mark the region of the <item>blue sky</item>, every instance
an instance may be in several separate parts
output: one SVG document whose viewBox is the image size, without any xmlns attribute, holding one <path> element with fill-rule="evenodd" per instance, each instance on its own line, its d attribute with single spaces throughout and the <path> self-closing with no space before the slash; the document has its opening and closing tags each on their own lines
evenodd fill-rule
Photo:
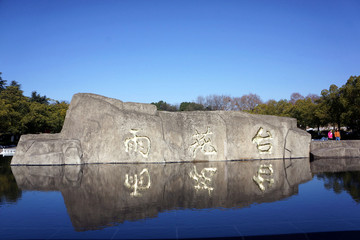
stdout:
<svg viewBox="0 0 360 240">
<path fill-rule="evenodd" d="M 258 94 L 264 101 L 271 99 L 289 99 L 292 92 L 298 92 L 304 95 L 311 93 L 320 94 L 321 90 L 327 88 L 332 84 L 342 86 L 351 75 L 360 75 L 360 1 L 336 1 L 292 0 L 276 1 L 186 0 L 176 1 L 136 0 L 100 1 L 84 0 L 0 0 L 0 70 L 4 79 L 18 81 L 28 97 L 34 90 L 53 99 L 70 101 L 73 94 L 80 92 L 91 92 L 122 100 L 147 103 L 162 100 L 173 104 L 195 100 L 199 95 L 222 94 L 238 97 L 250 93 Z"/>
</svg>

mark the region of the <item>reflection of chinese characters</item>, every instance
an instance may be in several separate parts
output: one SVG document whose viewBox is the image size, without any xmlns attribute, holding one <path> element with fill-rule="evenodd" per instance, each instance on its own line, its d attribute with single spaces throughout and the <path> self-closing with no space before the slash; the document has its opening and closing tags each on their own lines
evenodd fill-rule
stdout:
<svg viewBox="0 0 360 240">
<path fill-rule="evenodd" d="M 260 153 L 271 153 L 272 145 L 273 144 L 268 141 L 271 141 L 273 138 L 270 132 L 271 131 L 266 131 L 266 135 L 264 135 L 264 130 L 261 126 L 254 137 L 253 137 L 252 141 L 254 144 L 255 142 Z"/>
<path fill-rule="evenodd" d="M 131 138 L 127 138 L 124 143 L 125 145 L 125 151 L 128 152 L 134 151 L 135 152 L 139 152 L 143 157 L 147 158 L 149 154 L 150 148 L 150 140 L 148 137 L 144 136 L 139 136 L 135 134 L 140 130 L 136 129 L 131 129 L 130 132 L 134 136 Z"/>
<path fill-rule="evenodd" d="M 197 184 L 193 187 L 197 190 L 208 190 L 209 194 L 214 190 L 214 188 L 210 186 L 211 182 L 211 177 L 216 173 L 217 169 L 218 168 L 205 168 L 201 170 L 200 175 L 197 171 L 196 166 L 194 166 L 194 168 L 189 174 L 189 175 Z"/>
<path fill-rule="evenodd" d="M 142 194 L 137 191 L 139 191 L 149 189 L 151 185 L 150 175 L 147 168 L 146 170 L 146 168 L 142 170 L 139 175 L 135 174 L 133 176 L 129 176 L 127 173 L 125 176 L 125 180 L 124 185 L 128 188 L 133 190 L 133 192 L 129 194 L 134 197 L 142 196 L 140 195 Z"/>
<path fill-rule="evenodd" d="M 192 152 L 193 158 L 197 157 L 196 156 L 197 151 L 199 150 L 206 155 L 210 155 L 217 154 L 217 150 L 215 148 L 211 143 L 211 139 L 209 135 L 213 134 L 214 133 L 210 132 L 210 127 L 208 127 L 206 132 L 204 133 L 200 133 L 196 130 L 195 129 L 196 133 L 191 137 L 195 138 L 195 140 L 190 146 L 189 150 Z"/>
<path fill-rule="evenodd" d="M 266 189 L 264 184 L 267 182 L 269 188 L 274 183 L 274 179 L 270 177 L 272 177 L 274 172 L 272 166 L 272 164 L 263 164 L 262 166 L 261 164 L 257 172 L 257 175 L 253 176 L 253 179 L 260 189 L 261 191 L 265 191 Z"/>
</svg>

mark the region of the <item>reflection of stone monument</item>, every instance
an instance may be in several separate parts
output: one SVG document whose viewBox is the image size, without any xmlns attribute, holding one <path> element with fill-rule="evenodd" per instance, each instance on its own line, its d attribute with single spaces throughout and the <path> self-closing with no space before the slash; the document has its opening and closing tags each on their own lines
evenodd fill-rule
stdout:
<svg viewBox="0 0 360 240">
<path fill-rule="evenodd" d="M 265 184 L 268 183 L 268 187 L 272 187 L 271 186 L 274 182 L 273 176 L 272 176 L 274 173 L 272 166 L 272 164 L 263 164 L 265 165 L 260 165 L 256 175 L 254 176 L 253 177 L 254 182 L 257 183 L 260 189 L 260 190 L 265 191 L 266 189 Z"/>
<path fill-rule="evenodd" d="M 326 172 L 337 172 L 356 171 L 360 171 L 360 157 L 356 157 L 358 158 L 336 158 L 330 159 L 332 158 L 325 159 L 321 159 L 315 160 L 311 162 L 311 170 L 313 174 L 321 173 Z"/>
<path fill-rule="evenodd" d="M 137 162 L 164 162 L 206 160 L 270 159 L 295 158 L 309 157 L 310 135 L 296 127 L 296 119 L 261 115 L 254 115 L 243 112 L 216 111 L 172 112 L 157 111 L 155 106 L 150 104 L 130 103 L 93 94 L 75 94 L 72 100 L 61 133 L 55 134 L 25 135 L 21 137 L 16 153 L 12 161 L 12 165 L 59 165 L 63 164 Z"/>
<path fill-rule="evenodd" d="M 134 191 L 129 195 L 135 197 L 140 197 L 141 195 L 142 194 L 138 191 L 149 189 L 151 185 L 151 182 L 150 175 L 147 168 L 144 168 L 140 173 L 138 177 L 138 174 L 134 174 L 133 176 L 129 176 L 129 174 L 126 174 L 125 176 L 126 178 L 124 184 L 127 188 L 131 189 Z"/>
<path fill-rule="evenodd" d="M 78 231 L 102 228 L 114 224 L 142 219 L 156 216 L 159 212 L 182 208 L 194 208 L 198 209 L 213 208 L 243 208 L 255 203 L 274 202 L 298 193 L 298 185 L 311 179 L 310 164 L 308 159 L 287 159 L 285 160 L 262 160 L 192 163 L 162 164 L 97 164 L 54 166 L 12 166 L 13 173 L 20 188 L 24 190 L 61 191 L 73 226 Z M 265 179 L 272 179 L 271 186 L 264 182 L 264 189 L 260 188 L 258 183 L 252 178 L 258 174 Z"/>
</svg>

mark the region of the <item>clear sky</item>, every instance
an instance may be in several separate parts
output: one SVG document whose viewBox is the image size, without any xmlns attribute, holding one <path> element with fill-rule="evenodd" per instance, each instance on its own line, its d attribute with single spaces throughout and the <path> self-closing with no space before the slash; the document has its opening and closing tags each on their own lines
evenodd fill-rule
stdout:
<svg viewBox="0 0 360 240">
<path fill-rule="evenodd" d="M 27 97 L 34 90 L 53 99 L 70 101 L 73 94 L 80 92 L 90 92 L 122 100 L 147 103 L 162 100 L 173 104 L 195 100 L 199 95 L 222 94 L 238 97 L 250 93 L 258 94 L 264 101 L 271 99 L 289 99 L 292 92 L 298 92 L 304 95 L 311 93 L 320 94 L 321 90 L 327 88 L 332 84 L 342 86 L 351 75 L 360 75 L 360 1 L 334 0 L 271 0 L 258 1 L 254 0 L 183 0 L 179 1 L 135 0 L 81 0 L 0 0 L 0 69 L 3 79 L 19 81 Z"/>
</svg>

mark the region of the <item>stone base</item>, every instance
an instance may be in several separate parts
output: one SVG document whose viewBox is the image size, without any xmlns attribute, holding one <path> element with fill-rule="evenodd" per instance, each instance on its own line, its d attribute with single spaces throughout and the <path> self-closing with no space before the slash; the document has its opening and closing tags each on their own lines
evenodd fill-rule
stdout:
<svg viewBox="0 0 360 240">
<path fill-rule="evenodd" d="M 360 141 L 358 140 L 344 140 L 340 141 L 331 140 L 327 141 L 312 141 L 311 144 L 311 159 L 330 158 L 353 158 L 360 157 Z"/>
</svg>

